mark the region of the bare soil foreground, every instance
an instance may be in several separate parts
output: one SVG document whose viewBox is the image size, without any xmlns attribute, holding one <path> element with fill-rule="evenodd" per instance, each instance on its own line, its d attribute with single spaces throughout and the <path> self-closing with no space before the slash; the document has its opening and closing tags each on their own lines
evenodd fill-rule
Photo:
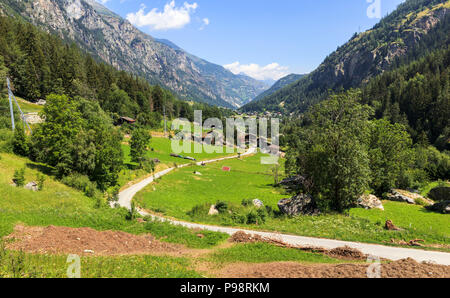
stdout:
<svg viewBox="0 0 450 298">
<path fill-rule="evenodd" d="M 187 249 L 183 246 L 159 241 L 149 234 L 139 236 L 119 231 L 99 231 L 89 228 L 73 228 L 49 226 L 47 227 L 26 227 L 21 225 L 17 225 L 14 230 L 15 231 L 4 239 L 9 243 L 5 246 L 12 250 L 20 250 L 31 253 L 48 254 L 64 254 L 97 255 L 105 256 L 118 255 L 156 254 L 174 255 L 183 254 Z"/>
<path fill-rule="evenodd" d="M 321 248 L 299 247 L 293 247 L 275 239 L 270 239 L 239 232 L 233 235 L 226 246 L 242 243 L 264 242 L 283 247 L 297 249 L 326 254 L 334 258 L 342 259 L 344 264 L 304 264 L 293 262 L 278 262 L 258 264 L 242 263 L 236 263 L 221 265 L 210 263 L 205 257 L 215 249 L 203 250 L 190 249 L 178 244 L 172 244 L 156 240 L 153 236 L 148 234 L 139 236 L 118 231 L 99 231 L 89 228 L 73 228 L 49 226 L 45 227 L 28 227 L 21 225 L 17 225 L 13 233 L 5 237 L 7 249 L 39 254 L 76 254 L 90 256 L 150 255 L 159 255 L 186 256 L 192 258 L 198 270 L 212 277 L 239 278 L 366 278 L 369 264 L 363 263 L 367 256 L 359 251 L 348 247 L 339 248 L 328 250 Z M 381 276 L 387 278 L 450 278 L 450 266 L 446 266 L 427 263 L 420 264 L 410 258 L 401 261 L 391 262 L 384 261 L 381 267 Z"/>
<path fill-rule="evenodd" d="M 214 275 L 225 278 L 367 278 L 367 270 L 369 265 L 355 264 L 323 265 L 304 265 L 292 262 L 276 262 L 278 263 L 255 264 L 246 264 L 242 263 L 229 265 L 219 270 Z M 429 264 L 420 264 L 411 259 L 406 259 L 381 265 L 381 276 L 384 278 L 450 278 L 450 270 L 449 266 Z"/>
</svg>

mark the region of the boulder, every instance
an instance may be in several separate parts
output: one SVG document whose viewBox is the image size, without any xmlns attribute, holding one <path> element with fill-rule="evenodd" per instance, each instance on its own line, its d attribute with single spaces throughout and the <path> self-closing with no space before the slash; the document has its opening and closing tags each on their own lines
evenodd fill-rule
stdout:
<svg viewBox="0 0 450 298">
<path fill-rule="evenodd" d="M 422 196 L 416 193 L 412 193 L 404 190 L 394 189 L 387 195 L 387 199 L 393 201 L 401 202 L 405 202 L 409 204 L 416 204 L 416 199 L 418 199 L 426 202 L 429 201 Z"/>
<path fill-rule="evenodd" d="M 264 205 L 262 201 L 258 199 L 254 199 L 252 202 L 253 206 L 257 207 L 258 208 L 264 207 Z"/>
<path fill-rule="evenodd" d="M 321 214 L 314 199 L 309 195 L 304 194 L 300 194 L 289 199 L 283 199 L 278 202 L 278 206 L 281 212 L 290 216 L 303 215 L 316 215 Z"/>
<path fill-rule="evenodd" d="M 450 214 L 450 201 L 442 201 L 430 206 L 427 206 L 426 208 L 431 211 L 438 212 L 444 214 Z"/>
<path fill-rule="evenodd" d="M 215 205 L 212 205 L 210 208 L 208 215 L 212 216 L 214 215 L 218 215 L 219 213 L 219 211 L 217 210 Z"/>
<path fill-rule="evenodd" d="M 38 185 L 37 183 L 33 181 L 34 182 L 29 182 L 29 183 L 25 185 L 25 189 L 26 189 L 34 191 L 38 191 Z"/>
<path fill-rule="evenodd" d="M 283 179 L 279 184 L 280 185 L 284 187 L 284 188 L 288 190 L 293 191 L 300 189 L 304 182 L 305 182 L 305 178 L 303 176 L 297 175 L 298 176 L 294 176 Z"/>
<path fill-rule="evenodd" d="M 202 173 L 201 173 L 197 171 L 196 172 L 195 170 L 194 175 L 202 176 Z"/>
<path fill-rule="evenodd" d="M 435 188 L 434 188 L 429 192 L 428 197 L 434 200 L 435 201 L 445 201 L 450 200 L 450 187 L 437 187 Z"/>
<path fill-rule="evenodd" d="M 384 210 L 384 208 L 381 201 L 375 196 L 370 194 L 371 195 L 364 195 L 359 198 L 357 202 L 358 207 L 366 209 L 377 209 Z"/>
</svg>

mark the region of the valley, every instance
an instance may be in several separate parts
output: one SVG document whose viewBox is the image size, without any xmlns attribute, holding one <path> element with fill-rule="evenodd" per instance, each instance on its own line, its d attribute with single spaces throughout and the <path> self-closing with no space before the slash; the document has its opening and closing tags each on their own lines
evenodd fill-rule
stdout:
<svg viewBox="0 0 450 298">
<path fill-rule="evenodd" d="M 264 75 L 235 74 L 223 67 L 192 55 L 168 39 L 155 38 L 105 6 L 114 4 L 89 0 L 0 0 L 0 278 L 19 278 L 393 278 L 450 278 L 450 64 L 448 0 L 406 0 L 370 29 L 356 34 L 333 52 L 311 73 L 299 75 L 274 62 L 275 69 L 236 62 L 248 72 L 265 71 Z M 211 21 L 192 17 L 198 3 L 179 6 L 173 0 L 161 10 L 154 8 L 140 18 L 163 18 L 168 11 L 188 16 L 192 27 L 182 29 L 192 33 L 194 24 L 204 24 L 195 30 L 201 33 Z M 180 120 L 191 128 L 183 131 L 176 125 Z M 370 273 L 373 264 L 381 266 L 381 272 Z M 22 118 L 12 94 L 26 117 Z M 184 144 L 182 152 L 174 150 Z"/>
</svg>

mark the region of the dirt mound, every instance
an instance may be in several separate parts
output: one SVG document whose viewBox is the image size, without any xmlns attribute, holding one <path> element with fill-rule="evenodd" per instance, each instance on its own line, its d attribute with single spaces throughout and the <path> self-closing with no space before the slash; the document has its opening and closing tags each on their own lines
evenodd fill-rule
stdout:
<svg viewBox="0 0 450 298">
<path fill-rule="evenodd" d="M 367 256 L 360 251 L 356 249 L 346 246 L 344 247 L 340 247 L 326 251 L 328 252 L 325 253 L 332 257 L 337 258 L 352 260 L 363 260 L 367 259 Z"/>
<path fill-rule="evenodd" d="M 348 260 L 364 260 L 368 257 L 360 251 L 356 249 L 347 246 L 345 247 L 340 247 L 330 250 L 320 247 L 296 246 L 291 245 L 276 239 L 268 238 L 257 235 L 251 235 L 246 233 L 242 231 L 238 231 L 230 237 L 230 241 L 236 243 L 249 243 L 262 242 L 267 243 L 281 247 L 301 250 L 310 252 L 326 254 L 334 258 Z"/>
<path fill-rule="evenodd" d="M 242 263 L 229 265 L 215 273 L 217 277 L 228 278 L 367 278 L 367 270 L 369 265 L 361 264 L 317 265 L 306 265 L 290 262 L 276 262 L 278 263 L 254 264 L 246 264 Z M 407 259 L 399 261 L 381 265 L 381 278 L 450 278 L 450 266 L 437 265 L 424 263 L 420 264 L 411 259 Z"/>
<path fill-rule="evenodd" d="M 254 235 L 248 234 L 242 231 L 238 231 L 231 236 L 229 240 L 230 242 L 239 243 L 249 243 L 262 242 L 266 242 L 266 240 L 262 237 L 259 235 Z"/>
<path fill-rule="evenodd" d="M 92 255 L 120 255 L 143 254 L 165 254 L 176 255 L 181 254 L 187 250 L 180 245 L 166 243 L 156 240 L 152 235 L 134 235 L 118 231 L 99 231 L 89 228 L 79 228 L 57 227 L 53 226 L 45 227 L 28 227 L 17 225 L 13 233 L 5 238 L 7 243 L 6 248 L 14 250 L 21 250 L 32 253 L 67 254 Z"/>
</svg>

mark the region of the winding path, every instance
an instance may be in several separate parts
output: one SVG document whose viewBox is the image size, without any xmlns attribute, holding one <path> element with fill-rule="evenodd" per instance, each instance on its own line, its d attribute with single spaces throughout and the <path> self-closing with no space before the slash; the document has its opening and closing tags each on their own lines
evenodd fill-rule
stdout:
<svg viewBox="0 0 450 298">
<path fill-rule="evenodd" d="M 450 253 L 412 249 L 379 245 L 345 241 L 317 238 L 292 235 L 269 232 L 264 232 L 226 227 L 215 226 L 178 221 L 152 215 L 140 209 L 139 213 L 144 216 L 151 216 L 152 218 L 193 229 L 199 229 L 226 233 L 231 235 L 239 231 L 243 231 L 250 234 L 277 239 L 289 244 L 294 245 L 321 247 L 328 249 L 347 246 L 357 249 L 366 254 L 392 260 L 398 260 L 407 258 L 411 258 L 419 262 L 428 261 L 443 265 L 450 265 Z M 138 192 L 157 179 L 172 172 L 176 168 L 169 168 L 139 182 L 120 192 L 118 204 L 122 207 L 130 209 L 133 198 Z M 206 164 L 224 160 L 237 158 L 239 156 L 231 156 L 202 162 Z M 242 156 L 250 155 L 256 152 L 253 149 L 241 155 Z M 188 166 L 188 163 L 177 168 L 182 168 Z M 203 163 L 198 161 L 197 166 Z"/>
</svg>

